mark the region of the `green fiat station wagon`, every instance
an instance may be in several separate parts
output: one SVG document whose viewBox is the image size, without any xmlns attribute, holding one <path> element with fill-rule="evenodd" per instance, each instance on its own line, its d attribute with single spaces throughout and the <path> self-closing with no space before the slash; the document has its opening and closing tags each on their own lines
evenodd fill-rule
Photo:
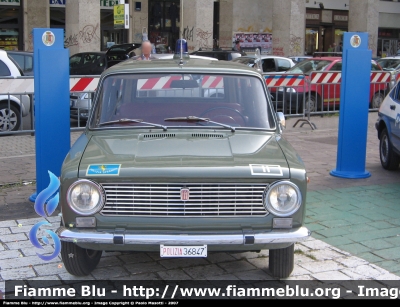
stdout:
<svg viewBox="0 0 400 307">
<path fill-rule="evenodd" d="M 159 256 L 176 258 L 205 257 L 214 252 L 232 253 L 270 251 L 265 266 L 275 278 L 288 278 L 294 269 L 294 243 L 310 238 L 310 232 L 304 225 L 306 205 L 307 175 L 303 161 L 292 147 L 282 136 L 285 120 L 283 114 L 275 112 L 262 74 L 254 68 L 230 62 L 187 58 L 182 59 L 143 61 L 125 60 L 102 73 L 85 130 L 72 147 L 63 162 L 60 179 L 60 202 L 62 218 L 58 234 L 62 244 L 61 255 L 66 270 L 72 275 L 81 276 L 90 274 L 98 265 L 103 251 L 142 252 L 156 252 Z"/>
</svg>

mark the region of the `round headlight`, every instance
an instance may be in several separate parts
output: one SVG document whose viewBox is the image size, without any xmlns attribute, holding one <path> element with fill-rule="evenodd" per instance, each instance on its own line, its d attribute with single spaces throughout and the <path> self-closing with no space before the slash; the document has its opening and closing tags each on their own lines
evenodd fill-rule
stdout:
<svg viewBox="0 0 400 307">
<path fill-rule="evenodd" d="M 104 201 L 104 193 L 101 187 L 97 184 L 91 181 L 87 180 L 80 180 L 71 185 L 67 193 L 67 199 L 68 203 L 72 210 L 81 215 L 91 215 L 99 211 L 103 205 Z"/>
<path fill-rule="evenodd" d="M 293 214 L 300 208 L 302 201 L 301 194 L 299 189 L 296 185 L 292 183 L 287 181 L 283 181 L 271 185 L 266 193 L 265 200 L 265 205 L 267 210 L 271 213 L 277 216 L 282 217 L 289 216 Z"/>
</svg>

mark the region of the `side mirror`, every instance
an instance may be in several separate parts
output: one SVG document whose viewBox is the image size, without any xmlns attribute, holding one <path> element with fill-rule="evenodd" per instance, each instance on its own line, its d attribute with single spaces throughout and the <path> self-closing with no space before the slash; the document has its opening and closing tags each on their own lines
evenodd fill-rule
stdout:
<svg viewBox="0 0 400 307">
<path fill-rule="evenodd" d="M 286 128 L 286 120 L 284 114 L 281 112 L 277 112 L 278 121 L 282 128 L 282 130 Z"/>
</svg>

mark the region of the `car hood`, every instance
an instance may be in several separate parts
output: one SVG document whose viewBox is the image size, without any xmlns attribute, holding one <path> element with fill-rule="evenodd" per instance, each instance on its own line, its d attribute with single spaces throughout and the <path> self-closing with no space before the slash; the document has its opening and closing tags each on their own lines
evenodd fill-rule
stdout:
<svg viewBox="0 0 400 307">
<path fill-rule="evenodd" d="M 95 177 L 105 179 L 110 177 L 131 178 L 201 178 L 255 178 L 259 179 L 266 178 L 289 178 L 290 174 L 287 160 L 283 153 L 275 134 L 223 133 L 189 132 L 187 133 L 158 133 L 134 135 L 121 134 L 117 136 L 97 135 L 91 137 L 83 154 L 79 168 L 79 178 Z"/>
</svg>

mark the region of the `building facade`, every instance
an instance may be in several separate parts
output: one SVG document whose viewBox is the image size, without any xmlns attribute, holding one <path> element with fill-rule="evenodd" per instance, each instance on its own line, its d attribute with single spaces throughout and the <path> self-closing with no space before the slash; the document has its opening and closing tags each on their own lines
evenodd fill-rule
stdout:
<svg viewBox="0 0 400 307">
<path fill-rule="evenodd" d="M 294 55 L 311 54 L 316 51 L 329 51 L 333 44 L 339 44 L 345 31 L 369 32 L 370 46 L 374 55 L 383 56 L 396 54 L 400 48 L 400 2 L 395 0 L 322 0 L 318 1 L 304 0 L 226 0 L 222 1 L 206 0 L 144 0 L 140 1 L 124 0 L 0 0 L 0 48 L 4 49 L 33 50 L 31 29 L 45 27 L 65 29 L 65 45 L 72 54 L 82 51 L 94 51 L 105 50 L 112 44 L 142 41 L 143 37 L 150 39 L 161 52 L 166 52 L 169 48 L 173 50 L 176 42 L 181 36 L 187 40 L 190 51 L 202 48 L 231 48 L 234 40 L 239 39 L 243 49 L 258 47 L 265 53 L 287 56 Z M 114 6 L 120 3 L 129 4 L 129 29 L 117 29 L 114 24 Z"/>
</svg>

